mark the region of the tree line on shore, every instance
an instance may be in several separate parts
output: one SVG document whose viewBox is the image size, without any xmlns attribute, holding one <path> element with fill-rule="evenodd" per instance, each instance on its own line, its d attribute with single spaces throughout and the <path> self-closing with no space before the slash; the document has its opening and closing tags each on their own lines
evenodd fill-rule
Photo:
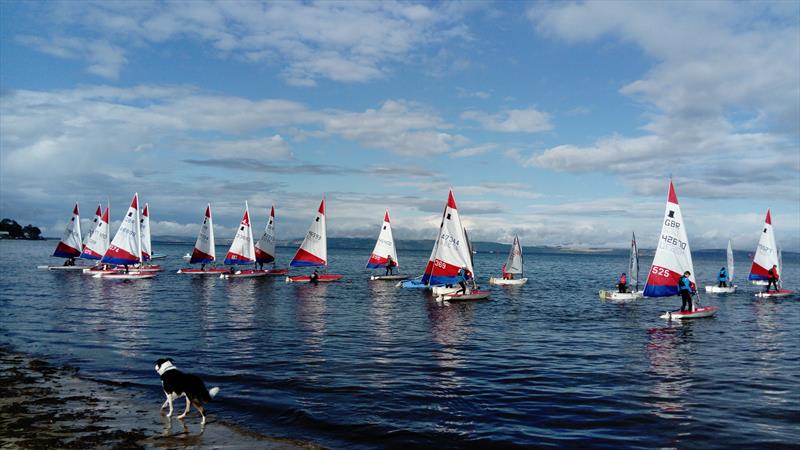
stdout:
<svg viewBox="0 0 800 450">
<path fill-rule="evenodd" d="M 41 235 L 41 230 L 37 227 L 30 224 L 23 227 L 14 220 L 12 219 L 4 218 L 0 223 L 0 238 L 21 239 L 39 240 L 44 238 Z"/>
</svg>

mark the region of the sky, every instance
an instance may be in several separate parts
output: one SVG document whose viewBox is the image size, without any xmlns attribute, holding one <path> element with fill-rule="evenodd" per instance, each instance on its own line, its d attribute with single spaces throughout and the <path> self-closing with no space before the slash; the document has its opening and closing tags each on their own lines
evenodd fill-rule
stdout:
<svg viewBox="0 0 800 450">
<path fill-rule="evenodd" d="M 692 248 L 723 248 L 730 238 L 738 250 L 753 250 L 768 207 L 780 246 L 800 251 L 800 3 L 794 1 L 760 2 L 563 2 L 426 2 L 90 1 L 44 2 L 0 1 L 0 216 L 40 226 L 47 236 L 60 236 L 77 200 L 84 220 L 90 220 L 98 202 L 111 204 L 112 228 L 119 223 L 135 190 L 150 206 L 153 237 L 196 235 L 207 203 L 211 202 L 217 237 L 232 238 L 247 200 L 256 235 L 265 225 L 270 205 L 275 205 L 278 240 L 303 237 L 322 197 L 326 198 L 328 234 L 333 237 L 377 237 L 384 210 L 389 209 L 396 239 L 434 239 L 450 187 L 473 240 L 510 242 L 516 232 L 524 245 L 626 247 L 635 231 L 641 247 L 656 247 L 670 175 L 674 180 Z"/>
</svg>

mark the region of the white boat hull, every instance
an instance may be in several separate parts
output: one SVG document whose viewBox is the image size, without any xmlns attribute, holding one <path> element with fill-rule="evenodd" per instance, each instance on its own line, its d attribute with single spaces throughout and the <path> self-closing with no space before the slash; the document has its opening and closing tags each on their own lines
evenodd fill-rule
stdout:
<svg viewBox="0 0 800 450">
<path fill-rule="evenodd" d="M 723 287 L 715 286 L 705 286 L 705 292 L 708 293 L 720 294 L 735 293 L 736 291 L 736 286 Z"/>
<path fill-rule="evenodd" d="M 767 286 L 769 282 L 766 280 L 751 280 L 751 284 L 753 285 L 762 286 Z"/>
<path fill-rule="evenodd" d="M 156 276 L 156 272 L 147 272 L 135 273 L 137 272 L 123 273 L 116 272 L 110 273 L 106 273 L 102 272 L 94 275 L 93 278 L 110 279 L 125 280 L 146 279 L 150 279 Z"/>
<path fill-rule="evenodd" d="M 247 278 L 265 277 L 269 274 L 265 271 L 257 270 L 247 270 L 243 271 L 237 271 L 233 273 L 228 272 L 220 274 L 219 277 L 222 279 Z"/>
<path fill-rule="evenodd" d="M 599 297 L 604 300 L 621 301 L 629 301 L 643 298 L 643 291 L 629 292 L 621 293 L 617 291 L 612 291 L 600 290 L 599 293 Z"/>
<path fill-rule="evenodd" d="M 458 284 L 454 286 L 435 286 L 431 287 L 431 292 L 434 296 L 438 296 L 450 294 L 454 293 L 462 289 Z"/>
<path fill-rule="evenodd" d="M 719 308 L 712 306 L 704 307 L 698 308 L 693 311 L 689 312 L 671 311 L 665 313 L 660 317 L 664 319 L 671 320 L 682 320 L 702 318 L 710 317 L 714 315 Z"/>
<path fill-rule="evenodd" d="M 436 299 L 444 301 L 463 301 L 480 300 L 489 298 L 491 292 L 479 291 L 463 293 L 457 293 L 441 295 Z"/>
<path fill-rule="evenodd" d="M 395 275 L 374 275 L 370 277 L 370 280 L 382 280 L 391 281 L 404 280 L 408 278 L 408 275 L 404 275 L 399 274 Z"/>
<path fill-rule="evenodd" d="M 785 290 L 781 290 L 768 292 L 760 292 L 755 294 L 755 297 L 762 298 L 780 298 L 793 296 L 795 293 L 791 290 Z"/>
<path fill-rule="evenodd" d="M 500 285 L 522 285 L 527 283 L 528 278 L 510 279 L 506 279 L 495 277 L 490 277 L 489 284 Z"/>
<path fill-rule="evenodd" d="M 82 271 L 88 267 L 86 266 L 77 266 L 79 265 L 71 266 L 53 266 L 41 265 L 36 268 L 41 270 L 60 271 Z"/>
</svg>

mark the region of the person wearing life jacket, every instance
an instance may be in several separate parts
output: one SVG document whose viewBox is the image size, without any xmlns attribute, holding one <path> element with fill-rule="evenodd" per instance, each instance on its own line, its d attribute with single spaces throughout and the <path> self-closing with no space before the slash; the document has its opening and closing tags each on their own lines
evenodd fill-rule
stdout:
<svg viewBox="0 0 800 450">
<path fill-rule="evenodd" d="M 727 272 L 725 267 L 723 266 L 719 272 L 718 276 L 719 286 L 717 287 L 727 287 L 727 279 L 728 277 Z"/>
<path fill-rule="evenodd" d="M 506 266 L 504 263 L 501 268 L 502 274 L 502 276 L 504 280 L 512 280 L 513 278 L 513 274 L 506 272 Z"/>
<path fill-rule="evenodd" d="M 775 291 L 779 290 L 777 283 L 779 276 L 778 270 L 776 265 L 773 265 L 771 269 L 768 270 L 769 278 L 767 288 L 767 292 L 769 292 L 769 290 L 770 286 L 774 285 L 775 287 Z"/>
<path fill-rule="evenodd" d="M 678 286 L 679 290 L 682 300 L 681 312 L 688 311 L 690 312 L 693 311 L 692 290 L 692 284 L 689 278 L 690 274 L 691 275 L 689 271 L 685 271 L 682 277 L 680 278 Z"/>
<path fill-rule="evenodd" d="M 388 255 L 386 265 L 386 271 L 385 275 L 391 275 L 393 272 L 393 268 L 397 265 L 395 261 L 393 259 L 391 255 Z"/>
<path fill-rule="evenodd" d="M 622 273 L 620 277 L 619 276 L 618 288 L 618 292 L 621 293 L 626 293 L 626 286 L 627 282 L 626 273 Z"/>
<path fill-rule="evenodd" d="M 467 293 L 467 287 L 466 280 L 467 282 L 468 273 L 466 269 L 466 267 L 462 267 L 459 271 L 458 274 L 459 278 L 460 278 L 458 282 L 460 286 L 460 288 L 458 292 L 465 294 Z"/>
<path fill-rule="evenodd" d="M 319 279 L 319 273 L 317 269 L 314 269 L 314 270 L 309 279 L 310 282 L 315 284 L 318 283 Z"/>
</svg>

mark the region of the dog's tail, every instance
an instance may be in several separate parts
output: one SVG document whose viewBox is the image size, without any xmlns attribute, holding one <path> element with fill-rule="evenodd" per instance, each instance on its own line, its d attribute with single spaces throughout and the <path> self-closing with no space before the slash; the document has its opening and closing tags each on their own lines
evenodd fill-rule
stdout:
<svg viewBox="0 0 800 450">
<path fill-rule="evenodd" d="M 208 392 L 211 399 L 213 399 L 218 393 L 220 389 L 218 388 L 220 387 L 212 387 Z"/>
</svg>

